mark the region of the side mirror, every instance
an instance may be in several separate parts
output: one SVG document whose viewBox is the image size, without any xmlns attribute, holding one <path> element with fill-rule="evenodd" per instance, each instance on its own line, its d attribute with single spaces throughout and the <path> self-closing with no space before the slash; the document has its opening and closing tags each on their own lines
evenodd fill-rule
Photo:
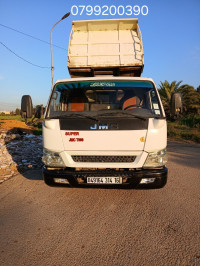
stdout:
<svg viewBox="0 0 200 266">
<path fill-rule="evenodd" d="M 43 114 L 43 109 L 41 105 L 37 105 L 39 106 L 36 106 L 35 116 L 33 117 L 40 119 Z"/>
<path fill-rule="evenodd" d="M 171 113 L 173 118 L 175 118 L 179 116 L 183 111 L 183 108 L 182 97 L 181 93 L 175 93 L 172 95 L 171 102 Z"/>
<path fill-rule="evenodd" d="M 31 96 L 27 95 L 23 95 L 25 96 L 22 96 L 21 103 L 21 116 L 24 118 L 32 118 L 33 112 L 33 108 Z"/>
</svg>

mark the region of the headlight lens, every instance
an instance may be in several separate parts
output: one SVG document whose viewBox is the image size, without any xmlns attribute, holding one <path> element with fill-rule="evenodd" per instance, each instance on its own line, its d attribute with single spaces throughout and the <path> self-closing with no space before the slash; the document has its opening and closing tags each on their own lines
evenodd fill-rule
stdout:
<svg viewBox="0 0 200 266">
<path fill-rule="evenodd" d="M 163 150 L 155 152 L 153 152 L 149 153 L 147 158 L 143 167 L 147 168 L 151 167 L 149 168 L 156 167 L 161 167 L 166 165 L 168 157 L 167 159 L 166 149 L 163 149 Z"/>
<path fill-rule="evenodd" d="M 59 154 L 60 153 L 53 152 L 48 150 L 44 148 L 43 151 L 43 155 L 42 159 L 43 163 L 47 166 L 56 167 L 65 167 L 64 163 L 62 159 Z"/>
</svg>

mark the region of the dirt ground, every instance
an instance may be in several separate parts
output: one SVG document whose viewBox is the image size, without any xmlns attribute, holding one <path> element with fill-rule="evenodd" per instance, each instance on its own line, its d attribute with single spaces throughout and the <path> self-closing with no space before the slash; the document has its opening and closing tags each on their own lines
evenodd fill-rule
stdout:
<svg viewBox="0 0 200 266">
<path fill-rule="evenodd" d="M 23 131 L 28 133 L 32 133 L 32 131 L 36 128 L 29 126 L 28 126 L 23 122 L 15 120 L 0 120 L 0 131 L 12 131 L 13 133 L 17 133 L 19 131 Z"/>
<path fill-rule="evenodd" d="M 200 144 L 180 144 L 174 142 L 169 144 L 168 152 L 169 158 L 168 166 L 169 170 L 168 183 L 164 188 L 159 190 L 135 189 L 119 189 L 114 187 L 94 188 L 50 187 L 43 183 L 41 169 L 27 171 L 10 179 L 1 185 L 0 196 L 0 211 L 1 215 L 0 230 L 0 265 L 4 266 L 23 265 L 38 265 L 42 266 L 51 265 L 81 265 L 85 266 L 98 265 L 130 265 L 134 266 L 143 265 L 158 265 L 162 266 L 169 265 L 191 265 L 196 266 L 200 265 L 200 229 L 199 225 L 200 217 L 199 207 L 200 203 L 199 189 L 200 185 L 200 175 L 199 164 Z"/>
</svg>

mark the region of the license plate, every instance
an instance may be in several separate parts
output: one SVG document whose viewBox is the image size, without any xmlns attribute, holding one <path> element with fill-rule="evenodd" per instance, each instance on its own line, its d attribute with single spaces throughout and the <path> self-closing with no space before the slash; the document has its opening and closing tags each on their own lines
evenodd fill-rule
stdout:
<svg viewBox="0 0 200 266">
<path fill-rule="evenodd" d="M 120 177 L 87 177 L 87 183 L 90 184 L 122 184 L 122 178 Z"/>
</svg>

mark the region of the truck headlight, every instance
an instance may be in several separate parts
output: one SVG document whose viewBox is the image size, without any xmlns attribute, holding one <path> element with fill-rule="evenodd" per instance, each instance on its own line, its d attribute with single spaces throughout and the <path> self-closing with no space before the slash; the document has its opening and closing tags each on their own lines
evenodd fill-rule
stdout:
<svg viewBox="0 0 200 266">
<path fill-rule="evenodd" d="M 43 151 L 43 155 L 42 159 L 43 163 L 47 166 L 56 167 L 65 167 L 64 163 L 62 159 L 59 154 L 60 153 L 53 152 L 48 150 L 44 148 Z"/>
<path fill-rule="evenodd" d="M 168 157 L 167 159 L 166 149 L 163 149 L 163 150 L 155 152 L 153 152 L 149 153 L 147 158 L 145 162 L 143 167 L 147 168 L 151 167 L 149 168 L 156 167 L 161 167 L 166 165 Z"/>
</svg>

